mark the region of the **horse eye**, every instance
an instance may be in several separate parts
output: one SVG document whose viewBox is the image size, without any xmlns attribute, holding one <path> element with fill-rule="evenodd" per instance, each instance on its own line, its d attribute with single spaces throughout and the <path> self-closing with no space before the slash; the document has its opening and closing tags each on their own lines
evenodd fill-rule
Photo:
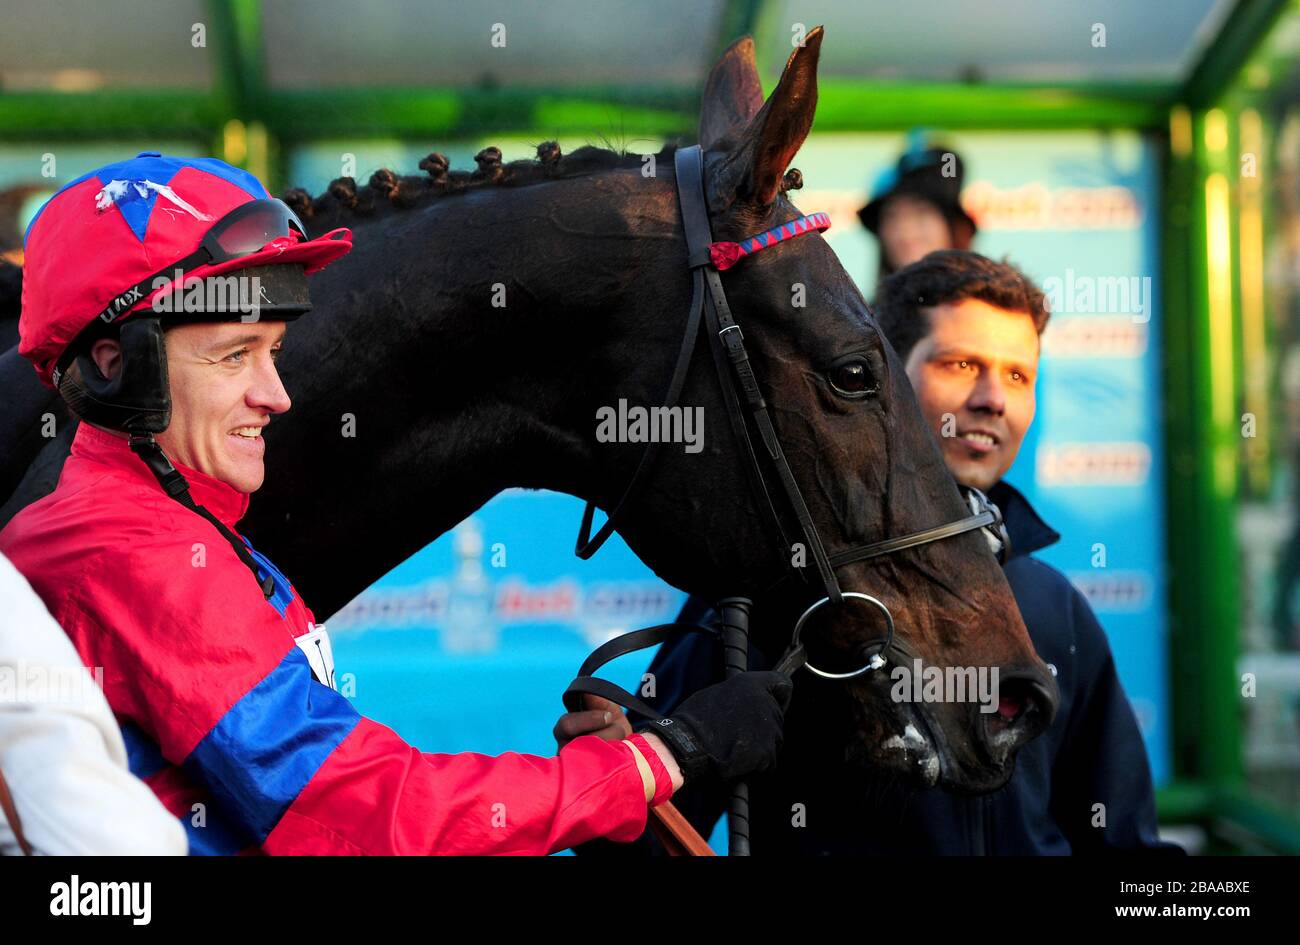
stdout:
<svg viewBox="0 0 1300 945">
<path fill-rule="evenodd" d="M 829 377 L 832 386 L 836 392 L 849 397 L 862 397 L 875 392 L 877 387 L 868 363 L 862 359 L 854 359 L 837 365 L 832 368 Z"/>
</svg>

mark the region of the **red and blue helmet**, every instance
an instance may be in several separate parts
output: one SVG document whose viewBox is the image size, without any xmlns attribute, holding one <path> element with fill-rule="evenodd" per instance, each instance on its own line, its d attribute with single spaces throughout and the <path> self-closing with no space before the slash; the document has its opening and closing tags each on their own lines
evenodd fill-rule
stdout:
<svg viewBox="0 0 1300 945">
<path fill-rule="evenodd" d="M 98 319 L 110 324 L 150 306 L 155 296 L 172 288 L 175 269 L 182 269 L 184 283 L 238 269 L 296 263 L 310 275 L 351 250 L 351 231 L 342 228 L 311 240 L 290 208 L 272 198 L 254 175 L 213 158 L 180 158 L 144 151 L 134 158 L 97 169 L 66 185 L 41 207 L 26 230 L 19 352 L 33 362 L 44 384 L 53 388 L 55 367 L 75 339 Z"/>
</svg>

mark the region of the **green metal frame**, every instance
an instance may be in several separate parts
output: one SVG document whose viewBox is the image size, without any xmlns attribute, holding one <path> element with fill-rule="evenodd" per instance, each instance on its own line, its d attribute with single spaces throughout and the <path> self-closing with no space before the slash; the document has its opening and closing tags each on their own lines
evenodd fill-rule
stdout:
<svg viewBox="0 0 1300 945">
<path fill-rule="evenodd" d="M 1191 113 L 1192 150 L 1186 154 L 1169 153 L 1167 158 L 1164 254 L 1166 382 L 1166 450 L 1168 468 L 1169 588 L 1175 768 L 1182 775 L 1216 783 L 1240 779 L 1241 771 L 1236 674 L 1239 601 L 1237 548 L 1230 538 L 1235 532 L 1236 466 L 1240 437 L 1235 415 L 1233 348 L 1222 350 L 1224 331 L 1212 320 L 1210 275 L 1207 257 L 1207 183 L 1212 174 L 1232 180 L 1227 148 L 1212 154 L 1204 147 L 1206 115 Z M 1221 396 L 1227 383 L 1232 412 L 1226 414 L 1213 398 L 1217 383 Z"/>
<path fill-rule="evenodd" d="M 222 125 L 224 115 L 221 103 L 212 96 L 193 91 L 155 91 L 91 92 L 73 94 L 34 92 L 0 94 L 0 140 L 77 141 L 92 136 L 96 140 L 135 139 L 150 135 L 169 138 L 209 136 Z"/>
<path fill-rule="evenodd" d="M 1208 107 L 1221 99 L 1289 5 L 1292 0 L 1238 0 L 1236 7 L 1224 24 L 1214 42 L 1191 73 L 1180 93 L 1179 100 L 1193 108 Z"/>
<path fill-rule="evenodd" d="M 558 91 L 502 90 L 353 89 L 268 92 L 245 102 L 243 94 L 185 92 L 13 93 L 0 96 L 0 138 L 12 140 L 138 137 L 142 133 L 171 136 L 210 135 L 228 118 L 263 120 L 280 138 L 297 140 L 379 134 L 443 138 L 490 133 L 580 134 L 614 126 L 635 134 L 692 135 L 698 118 L 699 92 L 677 89 L 596 87 Z M 818 131 L 896 130 L 922 123 L 957 129 L 1160 128 L 1164 124 L 1170 92 L 1161 85 L 1114 91 L 1084 87 L 865 82 L 830 79 L 819 84 Z"/>
<path fill-rule="evenodd" d="M 583 135 L 601 128 L 617 138 L 692 137 L 698 120 L 699 90 L 676 87 L 606 86 L 557 90 L 505 90 L 385 88 L 325 90 L 275 90 L 266 85 L 260 0 L 209 0 L 215 79 L 212 90 L 112 91 L 88 93 L 11 93 L 0 95 L 0 140 L 60 141 L 154 136 L 212 141 L 214 153 L 225 153 L 224 127 L 233 120 L 264 125 L 269 136 L 269 184 L 281 186 L 280 146 L 304 140 L 382 135 L 434 140 L 509 133 L 541 138 Z M 817 128 L 821 131 L 897 130 L 921 123 L 956 129 L 1160 128 L 1177 88 L 1161 84 L 1083 85 L 926 83 L 827 79 L 820 84 Z M 717 51 L 744 33 L 764 34 L 772 29 L 773 5 L 762 0 L 728 0 L 718 21 Z"/>
<path fill-rule="evenodd" d="M 1164 817 L 1201 822 L 1214 833 L 1230 827 L 1258 838 L 1264 846 L 1282 853 L 1300 854 L 1300 820 L 1248 793 L 1243 783 L 1240 682 L 1240 552 L 1235 539 L 1242 441 L 1237 411 L 1242 391 L 1242 365 L 1237 322 L 1240 314 L 1238 232 L 1235 201 L 1229 199 L 1226 284 L 1212 270 L 1209 220 L 1216 190 L 1230 194 L 1239 174 L 1236 115 L 1223 104 L 1284 12 L 1300 5 L 1296 0 L 1243 0 L 1232 12 L 1218 38 L 1189 77 L 1170 116 L 1191 135 L 1173 134 L 1166 162 L 1163 252 L 1165 302 L 1167 498 L 1175 768 L 1181 780 L 1160 792 L 1159 805 Z"/>
</svg>

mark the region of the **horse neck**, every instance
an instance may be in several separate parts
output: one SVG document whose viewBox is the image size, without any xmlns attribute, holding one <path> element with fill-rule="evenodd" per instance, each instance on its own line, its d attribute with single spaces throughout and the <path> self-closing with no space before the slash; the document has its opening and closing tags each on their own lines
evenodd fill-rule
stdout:
<svg viewBox="0 0 1300 945">
<path fill-rule="evenodd" d="M 311 328 L 299 345 L 291 332 L 282 366 L 297 405 L 269 441 L 267 483 L 253 501 L 246 528 L 290 574 L 313 607 L 328 614 L 507 487 L 544 488 L 592 498 L 601 477 L 593 472 L 594 404 L 609 402 L 603 391 L 626 382 L 627 366 L 606 354 L 628 332 L 643 329 L 650 344 L 666 326 L 656 326 L 643 280 L 652 253 L 632 230 L 628 204 L 639 201 L 638 226 L 644 221 L 651 189 L 627 175 L 610 175 L 511 189 L 476 191 L 357 228 L 354 253 L 314 277 Z M 646 236 L 673 238 L 671 208 L 662 211 L 664 225 Z"/>
</svg>

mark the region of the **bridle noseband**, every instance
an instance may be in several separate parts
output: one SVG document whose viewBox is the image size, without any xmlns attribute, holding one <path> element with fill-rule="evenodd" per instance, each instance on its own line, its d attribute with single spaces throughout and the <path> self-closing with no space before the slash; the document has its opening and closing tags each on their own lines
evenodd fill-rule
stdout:
<svg viewBox="0 0 1300 945">
<path fill-rule="evenodd" d="M 1008 546 L 1000 512 L 977 490 L 969 489 L 972 514 L 950 523 L 828 554 L 782 449 L 746 349 L 743 334 L 728 304 L 717 266 L 728 268 L 736 261 L 780 240 L 826 228 L 830 222 L 822 213 L 799 219 L 803 229 L 787 224 L 736 244 L 713 243 L 703 183 L 703 152 L 700 145 L 677 149 L 675 156 L 676 182 L 692 280 L 692 296 L 683 340 L 663 404 L 671 409 L 678 405 L 702 321 L 706 324 L 710 347 L 732 430 L 750 459 L 745 465 L 755 495 L 761 496 L 786 548 L 792 547 L 771 497 L 758 454 L 761 449 L 778 480 L 817 570 L 826 595 L 806 610 L 795 625 L 790 646 L 774 669 L 791 673 L 802 665 L 818 675 L 834 679 L 848 679 L 885 666 L 883 655 L 893 642 L 895 624 L 887 605 L 868 594 L 842 591 L 835 572 L 838 568 L 960 535 L 981 528 L 997 529 L 1003 550 Z M 810 665 L 799 636 L 808 618 L 823 606 L 842 604 L 845 598 L 864 600 L 879 608 L 886 618 L 887 634 L 863 667 L 849 673 L 830 673 Z M 656 441 L 648 444 L 625 490 L 601 528 L 591 536 L 595 505 L 589 501 L 584 511 L 575 551 L 580 558 L 588 559 L 609 539 L 629 502 L 645 482 L 663 443 Z M 751 423 L 758 434 L 758 449 L 750 432 Z"/>
</svg>

